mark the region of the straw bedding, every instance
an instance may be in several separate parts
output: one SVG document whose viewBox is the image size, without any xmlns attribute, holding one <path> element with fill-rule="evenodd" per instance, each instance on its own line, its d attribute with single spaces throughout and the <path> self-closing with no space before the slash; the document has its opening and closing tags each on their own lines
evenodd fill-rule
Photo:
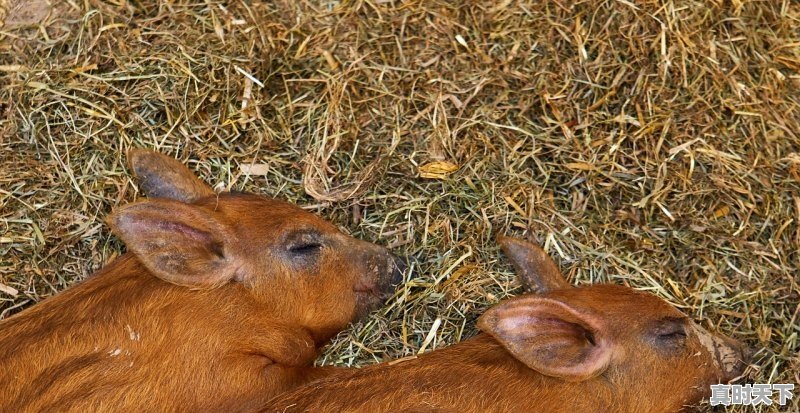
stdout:
<svg viewBox="0 0 800 413">
<path fill-rule="evenodd" d="M 295 202 L 335 222 L 350 233 L 415 257 L 415 272 L 383 310 L 338 336 L 319 363 L 358 366 L 446 346 L 475 334 L 474 320 L 486 307 L 522 290 L 494 241 L 496 234 L 526 236 L 546 246 L 574 284 L 610 282 L 655 292 L 707 327 L 745 340 L 760 350 L 747 382 L 800 383 L 800 288 L 797 275 L 800 258 L 800 4 L 791 1 L 553 0 L 451 1 L 429 0 L 314 1 L 0 0 L 0 318 L 16 313 L 86 277 L 125 249 L 102 222 L 111 209 L 139 197 L 124 160 L 129 147 L 150 147 L 179 158 L 218 190 L 245 190 Z"/>
</svg>

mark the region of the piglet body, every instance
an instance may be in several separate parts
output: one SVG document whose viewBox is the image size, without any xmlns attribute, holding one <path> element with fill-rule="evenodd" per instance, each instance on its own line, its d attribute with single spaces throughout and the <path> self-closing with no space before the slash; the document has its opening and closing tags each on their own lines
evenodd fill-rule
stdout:
<svg viewBox="0 0 800 413">
<path fill-rule="evenodd" d="M 228 411 L 230 400 L 266 400 L 281 392 L 327 374 L 332 368 L 312 368 L 319 347 L 353 320 L 381 302 L 401 274 L 393 256 L 382 248 L 344 235 L 335 226 L 298 207 L 284 202 L 248 194 L 215 193 L 175 160 L 153 152 L 136 150 L 130 154 L 132 167 L 149 199 L 118 208 L 108 220 L 113 232 L 125 242 L 129 251 L 84 281 L 0 323 L 0 412 L 75 411 L 146 411 L 163 412 Z"/>
<path fill-rule="evenodd" d="M 478 319 L 478 326 L 483 332 L 472 339 L 414 358 L 385 363 L 327 377 L 299 388 L 270 401 L 260 412 L 386 412 L 471 412 L 608 413 L 637 412 L 659 413 L 676 412 L 700 401 L 709 391 L 709 385 L 735 379 L 746 367 L 747 350 L 738 342 L 708 333 L 662 299 L 627 287 L 611 285 L 596 285 L 576 288 L 569 285 L 550 258 L 538 247 L 525 241 L 500 237 L 501 246 L 514 263 L 528 287 L 539 292 L 509 299 L 491 308 Z"/>
</svg>

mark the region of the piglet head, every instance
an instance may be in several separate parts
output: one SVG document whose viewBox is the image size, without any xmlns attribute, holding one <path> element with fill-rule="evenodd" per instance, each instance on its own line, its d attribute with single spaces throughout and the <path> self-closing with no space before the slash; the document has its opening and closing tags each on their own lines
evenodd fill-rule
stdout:
<svg viewBox="0 0 800 413">
<path fill-rule="evenodd" d="M 744 345 L 732 339 L 709 333 L 665 301 L 651 294 L 616 285 L 595 285 L 576 288 L 568 284 L 550 257 L 536 245 L 517 239 L 501 237 L 499 242 L 520 273 L 527 287 L 537 292 L 510 299 L 488 310 L 478 321 L 479 328 L 494 337 L 519 361 L 544 375 L 571 382 L 590 382 L 599 380 L 612 385 L 617 399 L 640 406 L 641 411 L 676 411 L 689 404 L 693 404 L 709 393 L 709 385 L 733 380 L 743 373 L 749 354 Z"/>
<path fill-rule="evenodd" d="M 227 193 L 216 194 L 176 160 L 151 151 L 132 150 L 129 156 L 131 165 L 149 199 L 121 207 L 108 219 L 112 229 L 152 274 L 166 282 L 194 290 L 226 289 L 247 298 L 254 308 L 260 308 L 283 323 L 304 328 L 316 339 L 323 341 L 341 330 L 350 322 L 365 314 L 385 300 L 402 279 L 403 263 L 383 247 L 350 237 L 325 220 L 292 204 L 251 194 Z"/>
</svg>

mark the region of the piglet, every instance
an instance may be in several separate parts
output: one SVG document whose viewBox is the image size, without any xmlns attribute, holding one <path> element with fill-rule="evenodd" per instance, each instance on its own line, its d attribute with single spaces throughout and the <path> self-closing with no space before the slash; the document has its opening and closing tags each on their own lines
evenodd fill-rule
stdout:
<svg viewBox="0 0 800 413">
<path fill-rule="evenodd" d="M 311 367 L 320 347 L 351 322 L 381 303 L 401 279 L 402 263 L 382 247 L 347 236 L 330 223 L 292 204 L 245 193 L 215 193 L 175 159 L 147 150 L 132 150 L 128 159 L 148 199 L 119 208 L 107 219 L 112 230 L 127 246 L 128 252 L 80 283 L 0 323 L 0 412 L 102 411 L 107 412 L 170 412 L 225 411 L 230 400 L 267 400 L 277 394 L 329 373 L 333 369 Z"/>
<path fill-rule="evenodd" d="M 403 359 L 330 376 L 280 396 L 265 405 L 261 412 L 368 412 L 372 413 L 391 412 L 515 412 L 563 413 L 584 412 L 676 412 L 699 401 L 709 393 L 709 385 L 733 379 L 743 373 L 748 352 L 743 345 L 731 339 L 709 333 L 665 301 L 651 294 L 616 285 L 570 286 L 549 256 L 536 245 L 517 239 L 500 237 L 499 242 L 518 270 L 527 286 L 538 292 L 509 299 L 489 309 L 478 320 L 477 326 L 483 333 L 465 341 L 415 358 Z"/>
</svg>

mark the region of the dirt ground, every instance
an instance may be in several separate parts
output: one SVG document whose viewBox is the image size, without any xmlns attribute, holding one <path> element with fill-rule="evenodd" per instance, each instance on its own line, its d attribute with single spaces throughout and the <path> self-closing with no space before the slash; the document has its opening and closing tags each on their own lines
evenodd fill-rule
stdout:
<svg viewBox="0 0 800 413">
<path fill-rule="evenodd" d="M 486 307 L 522 290 L 494 241 L 496 234 L 526 236 L 546 246 L 574 284 L 612 282 L 656 293 L 707 327 L 743 340 L 759 350 L 746 382 L 800 383 L 800 66 L 800 3 L 788 0 L 687 0 L 483 1 L 403 0 L 307 1 L 201 0 L 0 0 L 0 318 L 9 316 L 76 283 L 124 251 L 102 221 L 112 208 L 137 198 L 137 191 L 124 162 L 129 147 L 151 147 L 179 158 L 218 189 L 245 190 L 293 201 L 327 218 L 359 237 L 377 242 L 416 259 L 416 273 L 383 310 L 339 336 L 319 362 L 358 366 L 446 346 L 475 334 L 474 321 Z M 793 407 L 729 408 L 730 412 L 800 411 L 800 389 L 796 389 Z"/>
</svg>

